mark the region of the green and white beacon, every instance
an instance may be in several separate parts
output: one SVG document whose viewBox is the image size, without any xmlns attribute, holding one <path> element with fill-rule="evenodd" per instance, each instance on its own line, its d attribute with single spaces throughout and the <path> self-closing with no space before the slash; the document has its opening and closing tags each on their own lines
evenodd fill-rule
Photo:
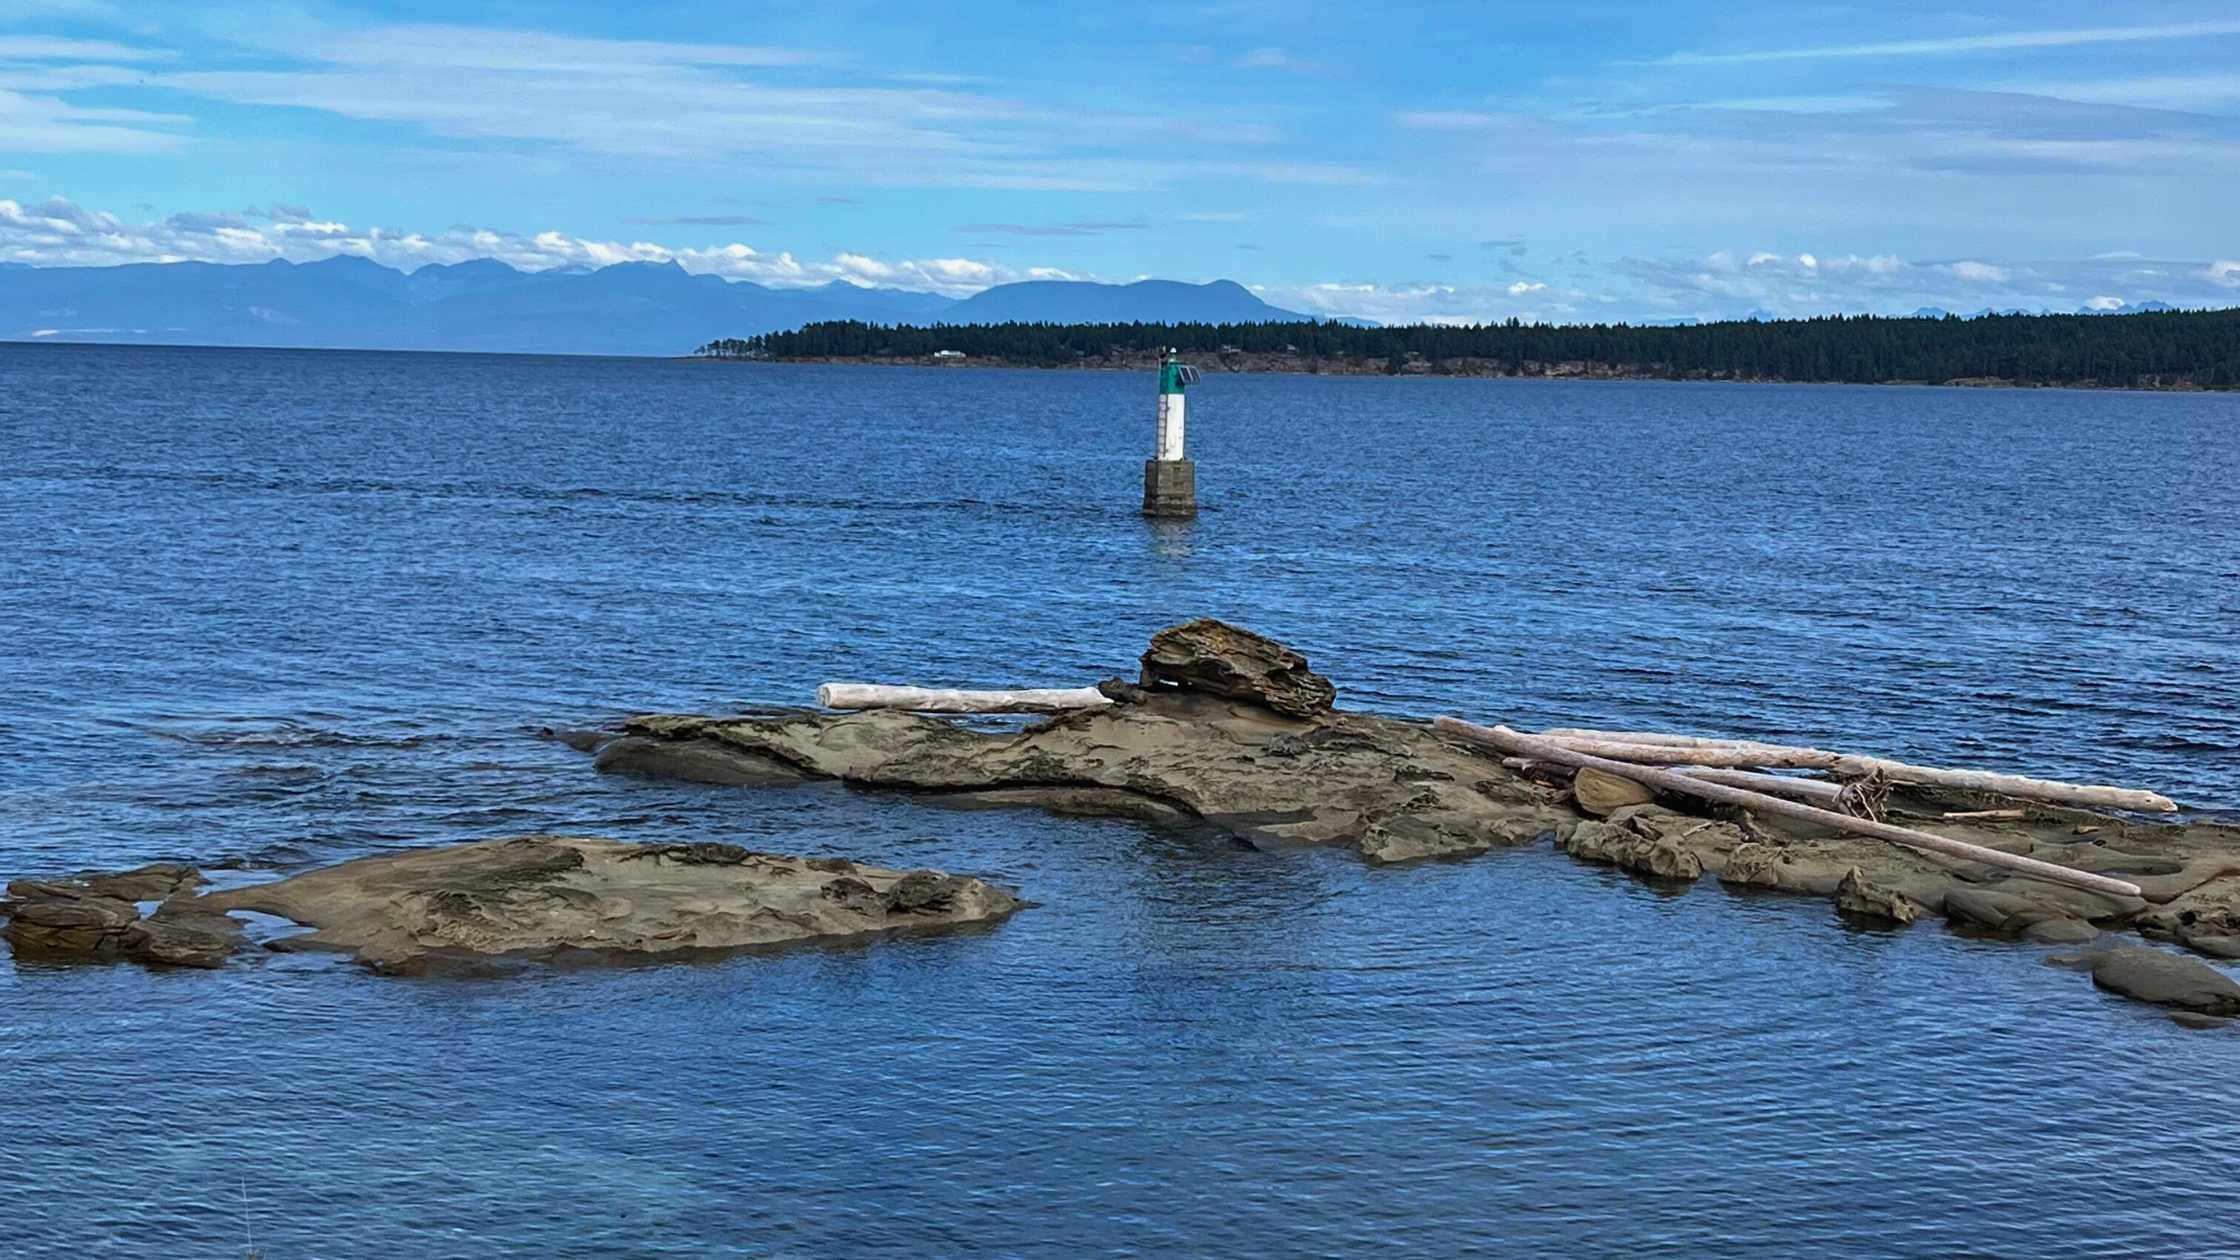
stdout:
<svg viewBox="0 0 2240 1260">
<path fill-rule="evenodd" d="M 1177 350 L 1169 348 L 1161 365 L 1154 456 L 1145 463 L 1143 512 L 1152 517 L 1190 517 L 1196 515 L 1194 464 L 1185 455 L 1185 387 L 1198 382 L 1197 370 L 1180 362 Z"/>
</svg>

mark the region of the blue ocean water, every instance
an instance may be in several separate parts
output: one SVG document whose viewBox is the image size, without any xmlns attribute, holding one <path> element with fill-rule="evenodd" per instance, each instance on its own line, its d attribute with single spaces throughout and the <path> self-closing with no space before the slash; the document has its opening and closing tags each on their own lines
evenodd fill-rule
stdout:
<svg viewBox="0 0 2240 1260">
<path fill-rule="evenodd" d="M 1136 516 L 1151 385 L 1127 375 L 300 352 L 0 345 L 0 876 L 175 858 L 280 870 L 391 848 L 554 829 L 645 839 L 712 839 L 990 875 L 1045 904 L 989 931 L 673 965 L 542 973 L 497 982 L 385 980 L 321 958 L 273 955 L 215 974 L 0 963 L 0 1212 L 14 1256 L 312 1257 L 1371 1254 L 2000 1256 L 2215 1253 L 2240 1179 L 2240 1041 L 2103 998 L 2030 947 L 1848 927 L 1814 901 L 1650 886 L 1540 850 L 1376 871 L 1339 852 L 1250 853 L 1209 835 L 1029 813 L 958 813 L 831 785 L 765 793 L 602 778 L 538 727 L 808 697 L 831 677 L 978 685 L 1071 683 L 1127 671 L 1152 629 L 1195 614 L 1222 615 L 1298 644 L 1358 708 L 1786 737 L 1931 760 L 2153 786 L 2210 813 L 2240 804 L 2240 397 L 2125 393 L 1210 376 L 1191 400 L 1203 516 L 1156 526 Z"/>
</svg>

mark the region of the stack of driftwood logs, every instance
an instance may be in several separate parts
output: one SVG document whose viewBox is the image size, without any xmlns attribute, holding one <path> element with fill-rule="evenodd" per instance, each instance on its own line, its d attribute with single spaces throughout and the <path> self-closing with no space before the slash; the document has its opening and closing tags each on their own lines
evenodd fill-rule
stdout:
<svg viewBox="0 0 2240 1260">
<path fill-rule="evenodd" d="M 1621 793 L 1626 783 L 1822 825 L 1919 850 L 1994 865 L 2079 888 L 2122 896 L 2138 896 L 2137 885 L 1888 823 L 1881 816 L 1880 802 L 1894 784 L 1964 789 L 2047 803 L 2157 812 L 2175 812 L 2177 804 L 2159 794 L 2131 789 L 2070 784 L 2015 775 L 1924 767 L 1882 759 L 1793 746 L 1660 734 L 1561 729 L 1534 735 L 1441 716 L 1433 727 L 1467 743 L 1505 754 L 1505 763 L 1526 770 L 1539 763 L 1571 767 L 1590 793 Z M 1818 770 L 1830 777 L 1814 778 L 1766 773 L 1772 768 Z"/>
<path fill-rule="evenodd" d="M 1649 792 L 1678 794 L 1867 836 L 1913 849 L 1993 865 L 2092 891 L 2132 897 L 2140 892 L 2134 884 L 1892 824 L 1881 808 L 1893 785 L 1979 791 L 2017 800 L 2142 812 L 2175 812 L 2175 802 L 2154 792 L 2049 781 L 2018 775 L 1918 766 L 1881 758 L 1754 741 L 1621 731 L 1559 729 L 1533 734 L 1441 716 L 1433 727 L 1464 743 L 1499 754 L 1508 766 L 1526 772 L 1566 766 L 1573 774 L 1573 791 L 1583 804 L 1615 807 L 1648 799 Z M 948 713 L 1046 713 L 1098 707 L 1113 702 L 1097 688 L 974 691 L 831 682 L 818 689 L 819 704 L 838 709 L 895 709 Z M 2001 808 L 1961 816 L 2018 817 L 2020 810 Z"/>
</svg>

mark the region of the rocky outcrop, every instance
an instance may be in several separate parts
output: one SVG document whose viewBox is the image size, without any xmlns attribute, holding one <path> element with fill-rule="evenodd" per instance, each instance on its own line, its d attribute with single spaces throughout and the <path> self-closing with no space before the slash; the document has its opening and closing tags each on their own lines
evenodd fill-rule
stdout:
<svg viewBox="0 0 2240 1260">
<path fill-rule="evenodd" d="M 2127 947 L 2107 951 L 2092 958 L 2091 977 L 2096 986 L 2142 1001 L 2218 1017 L 2240 1016 L 2240 984 L 2206 964 L 2151 948 Z"/>
<path fill-rule="evenodd" d="M 1584 820 L 1559 833 L 1560 846 L 1574 857 L 1619 866 L 1642 874 L 1666 879 L 1695 880 L 1743 843 L 1739 829 L 1727 823 L 1687 816 L 1655 805 L 1631 805 L 1616 810 L 1608 821 Z"/>
<path fill-rule="evenodd" d="M 803 775 L 779 763 L 742 758 L 734 749 L 703 741 L 684 740 L 678 741 L 626 737 L 601 743 L 594 748 L 595 766 L 603 773 L 734 786 L 768 786 L 802 781 Z"/>
<path fill-rule="evenodd" d="M 162 965 L 213 967 L 221 964 L 240 939 L 240 925 L 227 918 L 193 912 L 174 900 L 202 883 L 200 873 L 190 866 L 155 864 L 127 871 L 12 881 L 0 910 L 9 920 L 0 933 L 22 957 L 137 961 Z M 161 903 L 145 918 L 140 909 L 147 902 Z"/>
<path fill-rule="evenodd" d="M 844 859 L 795 857 L 757 852 L 729 844 L 639 845 L 592 837 L 534 836 L 363 858 L 271 883 L 211 894 L 187 904 L 202 911 L 252 910 L 278 915 L 316 930 L 285 942 L 289 948 L 341 949 L 381 971 L 411 971 L 461 959 L 672 954 L 692 950 L 719 950 L 991 921 L 1005 917 L 1023 904 L 1011 892 L 981 881 L 929 871 L 906 872 L 859 865 Z"/>
<path fill-rule="evenodd" d="M 1290 717 L 1258 702 L 1163 687 L 1130 702 L 1064 714 L 1018 729 L 989 729 L 894 711 L 833 714 L 807 711 L 731 717 L 649 716 L 627 721 L 623 738 L 726 749 L 744 767 L 780 765 L 800 775 L 939 795 L 943 803 L 1039 806 L 1059 812 L 1129 816 L 1212 826 L 1254 846 L 1343 844 L 1378 863 L 1461 856 L 1532 842 L 1571 816 L 1547 789 L 1441 738 L 1424 725 L 1330 710 L 1311 718 Z"/>
<path fill-rule="evenodd" d="M 1832 896 L 1838 911 L 1858 917 L 1899 924 L 1913 923 L 1923 915 L 1922 908 L 1903 893 L 1876 883 L 1859 867 L 1854 866 L 1848 870 Z"/>
<path fill-rule="evenodd" d="M 1200 619 L 1157 632 L 1140 661 L 1144 687 L 1165 684 L 1200 693 L 1260 704 L 1288 716 L 1310 718 L 1332 709 L 1336 690 L 1328 679 L 1309 670 L 1305 656 L 1267 637 L 1214 619 Z"/>
<path fill-rule="evenodd" d="M 652 715 L 629 720 L 601 755 L 601 769 L 747 783 L 819 778 L 920 793 L 935 803 L 968 807 L 1021 806 L 1217 828 L 1251 845 L 1346 845 L 1376 864 L 1465 856 L 1553 836 L 1567 854 L 1664 881 L 1716 876 L 1724 885 L 1822 897 L 1843 913 L 1899 926 L 1939 914 L 1969 933 L 2075 944 L 2130 925 L 2217 958 L 2240 954 L 2240 828 L 2218 824 L 2147 823 L 2004 798 L 1898 785 L 1884 804 L 1907 827 L 2137 883 L 2143 897 L 2109 897 L 1802 822 L 1652 794 L 1634 781 L 1536 767 L 1523 773 L 1416 722 L 1336 710 L 1333 688 L 1284 645 L 1217 621 L 1195 621 L 1160 632 L 1144 656 L 1143 685 L 1101 684 L 1112 705 L 1005 729 L 891 712 L 837 714 L 793 710 L 729 716 Z"/>
<path fill-rule="evenodd" d="M 2231 877 L 2240 873 L 2221 861 L 2189 863 L 2178 876 L 2164 878 L 2182 882 L 2207 872 L 2211 878 L 2197 879 L 2166 901 L 2154 896 L 2161 888 L 2145 888 L 2151 899 L 2159 901 L 2139 916 L 2139 927 L 2145 935 L 2178 943 L 2198 953 L 2225 960 L 2240 959 L 2240 878 Z"/>
<path fill-rule="evenodd" d="M 786 857 L 724 844 L 637 845 L 589 837 L 537 836 L 367 857 L 270 883 L 194 896 L 175 895 L 192 886 L 192 873 L 145 919 L 133 904 L 93 890 L 161 891 L 141 873 L 12 884 L 7 937 L 20 952 L 43 956 L 218 967 L 237 949 L 243 931 L 234 910 L 278 915 L 314 930 L 274 943 L 282 949 L 340 949 L 382 972 L 407 972 L 471 960 L 675 954 L 987 922 L 1003 918 L 1023 905 L 1012 892 L 978 880 L 924 870 L 907 872 L 859 865 L 846 859 Z"/>
</svg>

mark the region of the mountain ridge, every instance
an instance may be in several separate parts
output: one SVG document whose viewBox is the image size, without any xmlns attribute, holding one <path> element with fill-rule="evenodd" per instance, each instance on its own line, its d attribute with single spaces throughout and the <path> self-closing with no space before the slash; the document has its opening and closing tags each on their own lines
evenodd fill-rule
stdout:
<svg viewBox="0 0 2240 1260">
<path fill-rule="evenodd" d="M 686 271 L 673 260 L 525 271 L 491 257 L 425 265 L 408 272 L 345 254 L 310 262 L 217 263 L 194 261 L 52 268 L 0 262 L 0 340 L 613 355 L 679 356 L 711 338 L 751 337 L 835 320 L 887 325 L 1277 323 L 1314 322 L 1375 329 L 1375 321 L 1345 317 L 1314 317 L 1276 307 L 1232 279 L 1193 283 L 1150 278 L 1119 284 L 1072 280 L 1031 280 L 997 285 L 963 298 L 835 279 L 814 287 L 784 288 Z M 2113 315 L 2171 311 L 2166 302 L 2146 301 L 2075 313 Z M 1989 307 L 1958 317 L 1967 320 L 2027 312 Z M 1946 319 L 1944 307 L 1921 307 L 1912 318 Z M 1636 322 L 1689 327 L 1699 321 L 1687 318 Z"/>
<path fill-rule="evenodd" d="M 688 272 L 673 262 L 621 262 L 603 268 L 524 271 L 487 257 L 402 271 L 363 258 L 342 256 L 305 263 L 139 263 L 100 267 L 0 267 L 0 340 L 671 356 L 682 355 L 714 333 L 752 335 L 843 318 L 882 323 L 1003 322 L 1005 310 L 1032 310 L 1041 321 L 1078 322 L 1124 306 L 1143 322 L 1226 322 L 1307 318 L 1268 305 L 1231 280 L 1195 285 L 1167 280 L 1112 286 L 1082 281 L 1031 281 L 993 287 L 966 298 L 836 280 L 814 287 L 782 288 Z"/>
</svg>

